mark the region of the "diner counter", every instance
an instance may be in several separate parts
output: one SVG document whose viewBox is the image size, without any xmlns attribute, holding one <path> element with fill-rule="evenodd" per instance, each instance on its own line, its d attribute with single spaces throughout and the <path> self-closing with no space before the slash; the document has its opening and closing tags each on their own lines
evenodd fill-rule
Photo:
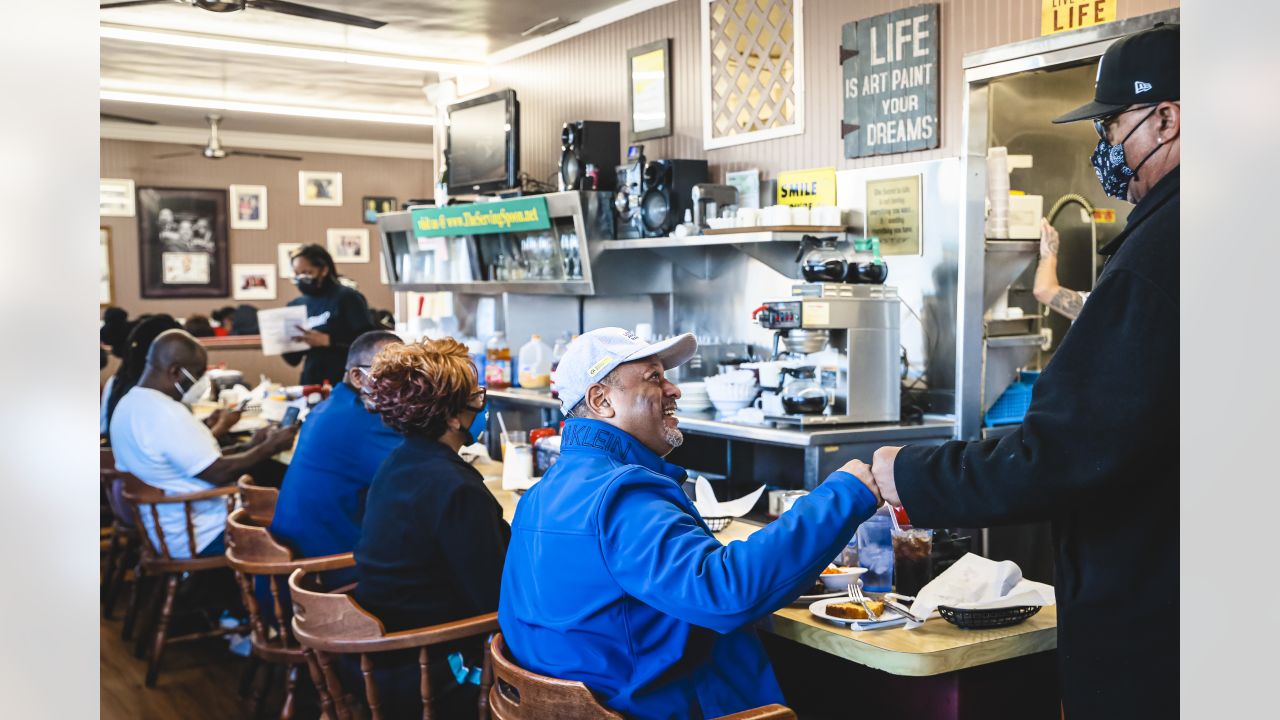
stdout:
<svg viewBox="0 0 1280 720">
<path fill-rule="evenodd" d="M 895 675 L 916 677 L 939 675 L 1056 649 L 1056 606 L 1048 606 L 1026 621 L 1012 627 L 978 631 L 961 629 L 936 616 L 914 631 L 901 627 L 857 632 L 817 619 L 804 606 L 781 608 L 759 624 L 761 629 L 834 656 Z M 517 493 L 501 490 L 501 462 L 475 464 L 486 478 L 486 485 L 498 500 L 508 521 L 512 519 L 518 499 Z M 715 536 L 723 543 L 744 540 L 763 526 L 738 518 Z"/>
<path fill-rule="evenodd" d="M 927 415 L 922 424 L 878 423 L 805 429 L 774 423 L 759 425 L 730 422 L 720 419 L 715 411 L 699 412 L 682 411 L 677 408 L 677 417 L 682 431 L 700 435 L 799 448 L 860 443 L 872 443 L 919 442 L 925 440 L 952 439 L 954 432 L 954 423 L 951 419 Z M 560 405 L 547 391 L 508 388 L 487 390 L 488 397 L 499 401 L 545 409 L 558 409 Z"/>
</svg>

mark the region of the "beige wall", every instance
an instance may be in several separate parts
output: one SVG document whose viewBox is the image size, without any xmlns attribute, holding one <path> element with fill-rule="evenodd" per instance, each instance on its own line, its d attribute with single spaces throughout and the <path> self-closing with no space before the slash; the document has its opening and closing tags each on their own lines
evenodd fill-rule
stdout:
<svg viewBox="0 0 1280 720">
<path fill-rule="evenodd" d="M 845 160 L 839 133 L 841 110 L 841 71 L 837 61 L 842 24 L 922 3 L 917 0 L 805 0 L 804 9 L 806 100 L 804 135 L 703 152 L 702 140 L 701 72 L 697 61 L 701 46 L 699 0 L 679 0 L 506 64 L 493 73 L 494 86 L 515 88 L 521 104 L 521 168 L 542 180 L 557 170 L 561 125 L 570 120 L 615 120 L 623 123 L 624 149 L 627 124 L 626 50 L 663 38 L 673 38 L 672 63 L 674 136 L 644 142 L 648 158 L 707 158 L 712 166 L 712 180 L 722 180 L 725 171 L 759 168 L 767 179 L 781 170 L 833 166 L 842 169 L 886 165 L 958 156 L 961 143 L 962 57 L 967 53 L 1039 36 L 1041 3 L 1037 0 L 940 0 L 942 144 L 937 150 Z M 1124 0 L 1118 3 L 1118 20 L 1180 6 L 1177 0 Z"/>
<path fill-rule="evenodd" d="M 154 155 L 182 151 L 182 145 L 103 139 L 101 143 L 100 162 L 102 177 L 132 179 L 137 187 L 180 187 L 226 189 L 232 184 L 265 185 L 268 189 L 268 230 L 229 230 L 230 263 L 276 263 L 278 243 L 297 242 L 326 244 L 326 229 L 361 227 L 370 229 L 371 263 L 338 265 L 339 272 L 354 279 L 372 307 L 395 310 L 390 288 L 380 282 L 378 263 L 380 248 L 375 225 L 363 225 L 360 208 L 362 196 L 393 196 L 399 199 L 432 197 L 433 169 L 431 161 L 299 152 L 306 160 L 298 162 L 252 158 L 228 158 L 216 161 L 197 156 L 157 161 Z M 231 297 L 186 299 L 144 299 L 140 298 L 137 218 L 103 217 L 100 224 L 111 229 L 114 304 L 133 315 L 166 312 L 180 318 L 192 313 L 209 314 L 214 308 L 246 302 L 257 307 L 278 307 L 299 295 L 290 281 L 278 278 L 276 301 L 233 301 Z M 298 170 L 340 171 L 343 175 L 343 207 L 303 207 L 298 204 Z"/>
</svg>

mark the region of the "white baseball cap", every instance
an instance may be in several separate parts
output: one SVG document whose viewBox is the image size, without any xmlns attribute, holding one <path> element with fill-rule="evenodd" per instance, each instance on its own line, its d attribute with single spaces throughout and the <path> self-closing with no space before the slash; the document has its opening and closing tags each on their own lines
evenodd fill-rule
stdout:
<svg viewBox="0 0 1280 720">
<path fill-rule="evenodd" d="M 693 333 L 688 333 L 655 343 L 648 343 L 630 331 L 619 327 L 604 327 L 580 335 L 569 344 L 553 375 L 553 385 L 562 404 L 562 410 L 566 414 L 585 397 L 587 389 L 621 364 L 656 356 L 666 371 L 684 364 L 695 355 L 698 345 Z"/>
</svg>

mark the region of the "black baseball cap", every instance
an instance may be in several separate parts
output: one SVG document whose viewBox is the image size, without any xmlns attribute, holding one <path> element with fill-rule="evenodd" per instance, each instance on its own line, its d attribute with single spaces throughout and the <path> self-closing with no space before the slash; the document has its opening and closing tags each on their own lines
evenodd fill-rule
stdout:
<svg viewBox="0 0 1280 720">
<path fill-rule="evenodd" d="M 1110 46 L 1101 59 L 1096 80 L 1094 101 L 1053 120 L 1052 123 L 1066 123 L 1109 116 L 1134 104 L 1153 104 L 1158 102 L 1179 100 L 1179 25 L 1159 23 L 1150 29 L 1124 37 Z"/>
</svg>

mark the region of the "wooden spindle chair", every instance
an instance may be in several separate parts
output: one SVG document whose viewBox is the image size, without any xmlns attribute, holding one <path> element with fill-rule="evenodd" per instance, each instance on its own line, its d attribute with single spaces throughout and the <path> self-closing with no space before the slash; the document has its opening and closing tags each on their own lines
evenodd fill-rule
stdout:
<svg viewBox="0 0 1280 720">
<path fill-rule="evenodd" d="M 537 720 L 543 718 L 555 718 L 559 720 L 621 720 L 622 715 L 603 706 L 584 683 L 545 676 L 521 668 L 512 661 L 500 633 L 493 637 L 488 649 L 494 680 L 489 692 L 492 720 Z M 792 710 L 781 705 L 773 704 L 720 717 L 718 720 L 793 720 L 797 717 Z"/>
<path fill-rule="evenodd" d="M 293 624 L 295 635 L 305 649 L 313 681 L 318 690 L 325 716 L 342 720 L 353 718 L 359 708 L 354 694 L 345 691 L 335 664 L 336 655 L 358 654 L 364 683 L 364 696 L 373 720 L 382 719 L 378 689 L 375 682 L 373 655 L 418 648 L 423 720 L 440 717 L 433 704 L 431 679 L 428 664 L 428 649 L 434 646 L 474 637 L 483 637 L 498 631 L 497 612 L 417 629 L 386 633 L 381 621 L 357 604 L 348 593 L 352 588 L 342 588 L 343 592 L 323 592 L 314 575 L 298 569 L 290 576 L 289 585 L 294 605 Z M 488 718 L 488 691 L 492 678 L 486 651 L 478 700 L 479 718 Z"/>
<path fill-rule="evenodd" d="M 179 505 L 184 509 L 186 520 L 186 540 L 192 552 L 197 552 L 193 513 L 193 503 L 214 499 L 225 500 L 229 512 L 233 508 L 237 489 L 233 486 L 224 486 L 198 492 L 166 496 L 163 490 L 149 485 L 130 474 L 122 473 L 124 499 L 129 505 L 142 542 L 135 586 L 137 594 L 131 604 L 131 615 L 140 615 L 150 632 L 139 631 L 134 653 L 140 656 L 147 640 L 151 641 L 145 685 L 151 687 L 155 686 L 164 649 L 169 644 L 245 632 L 245 626 L 214 629 L 170 637 L 169 630 L 178 583 L 184 574 L 215 570 L 228 567 L 226 556 L 202 557 L 173 557 L 170 551 L 170 541 L 177 539 L 168 537 L 160 522 L 160 506 Z M 138 598 L 143 594 L 138 589 L 141 578 L 151 578 L 157 581 L 148 601 L 142 603 Z M 143 521 L 144 514 L 151 518 L 156 534 L 154 542 Z"/>
<path fill-rule="evenodd" d="M 112 516 L 107 547 L 104 556 L 101 574 L 100 600 L 103 607 L 103 616 L 108 619 L 112 617 L 116 601 L 124 583 L 127 569 L 137 563 L 141 539 L 131 511 L 123 497 L 123 480 L 120 473 L 111 468 L 100 469 L 100 485 L 105 496 Z"/>
<path fill-rule="evenodd" d="M 238 480 L 237 485 L 241 507 L 247 509 L 250 517 L 255 524 L 265 527 L 269 526 L 274 515 L 275 507 L 279 494 L 278 488 L 257 485 L 251 475 L 245 474 Z"/>
<path fill-rule="evenodd" d="M 355 561 L 352 553 L 310 558 L 294 558 L 292 551 L 275 540 L 268 531 L 269 516 L 264 523 L 254 516 L 248 507 L 240 507 L 228 517 L 226 535 L 226 558 L 237 577 L 243 601 L 249 613 L 254 668 L 246 678 L 254 687 L 246 717 L 256 718 L 270 686 L 270 673 L 281 668 L 285 675 L 286 691 L 279 717 L 286 720 L 295 716 L 295 693 L 300 669 L 308 663 L 302 648 L 292 634 L 292 606 L 287 591 L 288 577 L 294 570 L 301 569 L 309 574 L 354 567 Z M 262 578 L 269 589 L 272 604 L 268 613 L 261 608 L 255 585 L 258 578 Z M 266 664 L 268 675 L 261 684 L 254 682 L 258 663 Z"/>
</svg>

